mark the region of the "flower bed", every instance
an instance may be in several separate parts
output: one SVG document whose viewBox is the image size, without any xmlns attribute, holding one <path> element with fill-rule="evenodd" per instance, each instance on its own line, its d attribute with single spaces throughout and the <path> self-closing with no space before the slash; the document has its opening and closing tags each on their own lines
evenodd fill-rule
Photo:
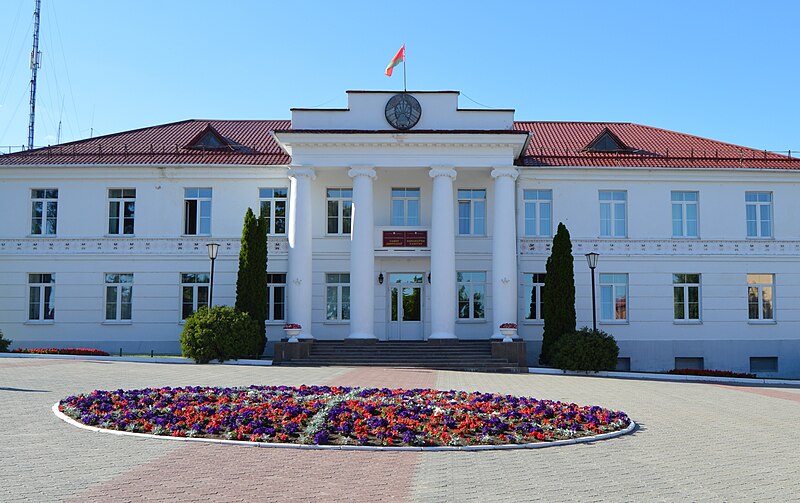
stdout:
<svg viewBox="0 0 800 503">
<path fill-rule="evenodd" d="M 744 373 L 740 373 L 729 371 L 718 370 L 682 369 L 674 369 L 669 371 L 670 374 L 683 375 L 691 375 L 704 376 L 721 377 L 744 378 L 756 378 L 756 374 Z"/>
<path fill-rule="evenodd" d="M 40 354 L 76 355 L 85 356 L 109 356 L 109 353 L 100 350 L 89 348 L 16 348 L 11 353 Z"/>
<path fill-rule="evenodd" d="M 626 413 L 597 407 L 487 393 L 417 389 L 412 390 L 313 386 L 251 386 L 246 388 L 224 388 L 198 387 L 103 391 L 68 397 L 59 403 L 58 410 L 83 424 L 109 429 L 181 437 L 205 437 L 247 441 L 314 444 L 392 446 L 461 446 L 536 443 L 584 437 L 621 430 L 631 425 Z"/>
</svg>

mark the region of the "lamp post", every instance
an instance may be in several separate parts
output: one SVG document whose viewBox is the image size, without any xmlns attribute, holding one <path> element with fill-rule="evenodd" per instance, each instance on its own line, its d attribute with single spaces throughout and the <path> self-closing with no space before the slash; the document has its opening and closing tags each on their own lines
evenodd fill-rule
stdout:
<svg viewBox="0 0 800 503">
<path fill-rule="evenodd" d="M 209 308 L 213 307 L 213 293 L 214 271 L 214 262 L 217 257 L 218 251 L 220 245 L 217 243 L 207 243 L 208 255 L 211 262 L 210 276 L 209 295 L 209 300 L 208 304 Z"/>
<path fill-rule="evenodd" d="M 592 307 L 593 327 L 593 331 L 596 332 L 597 331 L 596 318 L 596 306 L 595 283 L 595 274 L 594 272 L 598 262 L 599 254 L 594 252 L 590 252 L 585 255 L 586 256 L 588 265 L 591 271 L 592 299 Z"/>
</svg>

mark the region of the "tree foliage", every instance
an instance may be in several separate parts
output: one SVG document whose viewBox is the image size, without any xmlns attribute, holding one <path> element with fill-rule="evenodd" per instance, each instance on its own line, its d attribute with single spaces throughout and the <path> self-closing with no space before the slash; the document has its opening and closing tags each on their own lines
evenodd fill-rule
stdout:
<svg viewBox="0 0 800 503">
<path fill-rule="evenodd" d="M 563 223 L 559 223 L 557 232 L 554 238 L 551 254 L 546 263 L 546 274 L 542 294 L 542 313 L 544 324 L 542 347 L 540 358 L 540 364 L 549 365 L 553 363 L 553 348 L 556 343 L 563 335 L 575 332 L 576 324 L 574 275 L 572 249 L 569 232 Z"/>
<path fill-rule="evenodd" d="M 614 370 L 616 368 L 619 351 L 618 345 L 612 336 L 600 330 L 596 331 L 584 327 L 579 331 L 563 335 L 555 344 L 553 348 L 553 362 L 555 366 L 563 370 L 586 371 Z"/>
<path fill-rule="evenodd" d="M 4 338 L 2 330 L 0 330 L 0 352 L 8 352 L 8 349 L 12 341 Z"/>
<path fill-rule="evenodd" d="M 244 219 L 236 287 L 236 309 L 247 314 L 254 320 L 259 322 L 261 341 L 256 354 L 262 355 L 266 344 L 265 322 L 268 315 L 267 264 L 267 227 L 268 223 L 264 215 L 256 218 L 251 208 L 248 208 Z"/>
<path fill-rule="evenodd" d="M 202 307 L 187 318 L 180 339 L 183 356 L 192 358 L 198 363 L 207 363 L 214 359 L 221 361 L 257 355 L 263 339 L 263 324 L 254 320 L 247 314 L 229 306 L 215 306 L 210 308 Z"/>
</svg>

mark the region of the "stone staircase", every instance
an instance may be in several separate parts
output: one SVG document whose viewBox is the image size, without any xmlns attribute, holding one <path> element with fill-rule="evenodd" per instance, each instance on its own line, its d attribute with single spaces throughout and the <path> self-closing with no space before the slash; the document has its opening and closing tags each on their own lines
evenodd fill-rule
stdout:
<svg viewBox="0 0 800 503">
<path fill-rule="evenodd" d="M 389 341 L 365 342 L 341 341 L 316 341 L 309 343 L 276 343 L 276 354 L 272 364 L 284 366 L 365 366 L 427 368 L 431 369 L 469 371 L 514 373 L 527 372 L 523 355 L 521 362 L 519 354 L 525 355 L 524 342 L 508 343 L 486 341 L 461 341 L 443 342 L 414 341 L 394 342 Z"/>
</svg>

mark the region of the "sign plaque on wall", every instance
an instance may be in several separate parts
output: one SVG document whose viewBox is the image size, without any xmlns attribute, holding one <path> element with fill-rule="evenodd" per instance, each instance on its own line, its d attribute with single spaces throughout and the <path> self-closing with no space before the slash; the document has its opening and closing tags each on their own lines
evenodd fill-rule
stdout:
<svg viewBox="0 0 800 503">
<path fill-rule="evenodd" d="M 383 231 L 382 242 L 384 248 L 428 248 L 427 231 Z"/>
</svg>

